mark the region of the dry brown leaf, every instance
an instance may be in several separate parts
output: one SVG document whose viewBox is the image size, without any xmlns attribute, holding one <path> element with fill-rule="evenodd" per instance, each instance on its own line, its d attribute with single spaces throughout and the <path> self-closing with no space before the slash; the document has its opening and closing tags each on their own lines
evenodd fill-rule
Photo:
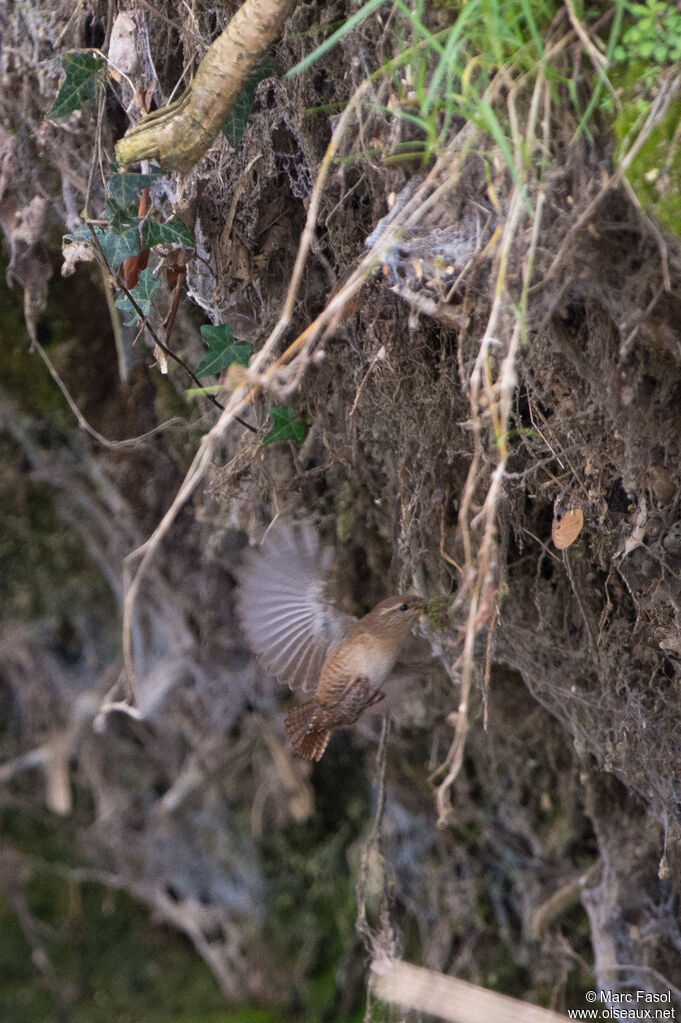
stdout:
<svg viewBox="0 0 681 1023">
<path fill-rule="evenodd" d="M 141 249 L 138 255 L 129 257 L 123 262 L 123 277 L 127 288 L 131 290 L 138 284 L 140 273 L 147 267 L 150 253 L 149 248 Z M 141 191 L 138 207 L 138 216 L 141 218 L 145 217 L 149 211 L 151 205 L 149 188 L 146 188 Z"/>
<path fill-rule="evenodd" d="M 555 513 L 552 526 L 552 537 L 554 545 L 558 549 L 564 549 L 572 545 L 582 530 L 584 521 L 582 509 L 578 508 L 574 508 L 561 514 Z"/>
</svg>

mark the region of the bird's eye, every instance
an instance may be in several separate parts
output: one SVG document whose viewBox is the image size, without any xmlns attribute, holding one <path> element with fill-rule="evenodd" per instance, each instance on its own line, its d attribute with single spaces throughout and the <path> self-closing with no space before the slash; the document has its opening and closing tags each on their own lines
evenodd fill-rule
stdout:
<svg viewBox="0 0 681 1023">
<path fill-rule="evenodd" d="M 408 605 L 405 603 L 404 603 L 400 605 L 398 609 L 401 611 L 405 611 L 408 610 Z"/>
</svg>

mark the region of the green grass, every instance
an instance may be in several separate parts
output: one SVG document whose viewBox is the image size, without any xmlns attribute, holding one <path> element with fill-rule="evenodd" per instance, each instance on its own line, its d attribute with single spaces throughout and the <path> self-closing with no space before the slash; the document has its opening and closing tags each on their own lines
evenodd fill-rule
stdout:
<svg viewBox="0 0 681 1023">
<path fill-rule="evenodd" d="M 681 12 L 663 0 L 594 0 L 572 0 L 571 8 L 583 38 L 589 38 L 590 52 L 583 48 L 579 73 L 575 74 L 574 49 L 582 45 L 564 2 L 557 0 L 439 0 L 436 21 L 432 0 L 368 0 L 326 35 L 326 39 L 286 74 L 288 79 L 308 69 L 351 33 L 365 31 L 368 19 L 381 18 L 396 40 L 394 55 L 373 72 L 372 79 L 390 79 L 390 101 L 379 108 L 386 118 L 402 121 L 404 135 L 389 153 L 377 146 L 362 154 L 346 154 L 338 159 L 382 158 L 386 163 L 419 158 L 427 165 L 448 150 L 458 117 L 477 126 L 488 141 L 480 150 L 497 150 L 523 194 L 527 212 L 531 212 L 526 187 L 537 165 L 532 138 L 525 138 L 531 89 L 541 74 L 549 87 L 553 111 L 564 116 L 567 101 L 576 125 L 572 138 L 601 136 L 618 115 L 624 101 L 617 84 L 623 68 L 637 67 L 644 84 L 655 85 L 660 71 L 681 60 Z"/>
<path fill-rule="evenodd" d="M 410 5 L 402 0 L 394 0 L 391 24 L 399 43 L 399 53 L 374 72 L 374 78 L 390 76 L 392 90 L 390 107 L 381 107 L 386 116 L 400 119 L 408 130 L 416 134 L 409 156 L 419 151 L 426 163 L 444 152 L 451 137 L 454 119 L 460 116 L 476 124 L 498 144 L 515 177 L 517 172 L 509 139 L 511 134 L 505 115 L 490 99 L 490 90 L 500 70 L 512 76 L 536 75 L 541 68 L 549 75 L 551 70 L 546 64 L 542 33 L 555 15 L 558 5 L 554 0 L 474 0 L 450 5 L 451 11 L 445 10 L 445 27 L 432 26 L 427 14 L 431 6 L 426 0 L 416 0 Z M 385 0 L 370 0 L 318 47 L 287 73 L 290 78 L 305 70 L 385 4 Z"/>
</svg>

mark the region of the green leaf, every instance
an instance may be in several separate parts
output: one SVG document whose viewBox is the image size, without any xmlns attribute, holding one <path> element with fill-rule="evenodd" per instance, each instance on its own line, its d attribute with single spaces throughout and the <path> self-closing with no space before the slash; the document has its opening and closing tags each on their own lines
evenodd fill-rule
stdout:
<svg viewBox="0 0 681 1023">
<path fill-rule="evenodd" d="M 108 182 L 108 188 L 111 196 L 120 207 L 127 208 L 139 195 L 142 190 L 151 186 L 157 174 L 142 174 L 125 172 L 114 175 Z"/>
<path fill-rule="evenodd" d="M 233 337 L 233 332 L 231 326 L 227 324 L 209 325 L 201 326 L 200 331 L 202 336 L 209 348 L 221 344 L 224 346 L 231 344 Z"/>
<path fill-rule="evenodd" d="M 114 200 L 110 198 L 106 200 L 106 214 L 110 223 L 110 230 L 118 234 L 121 234 L 130 228 L 139 224 L 140 219 L 137 215 L 138 203 L 132 204 L 126 208 L 120 207 Z"/>
<path fill-rule="evenodd" d="M 138 284 L 130 293 L 146 318 L 149 313 L 153 296 L 159 285 L 159 281 L 153 275 L 153 271 L 149 267 L 140 273 Z M 134 325 L 139 319 L 137 311 L 132 305 L 126 295 L 123 295 L 116 300 L 115 306 L 126 313 L 132 313 L 132 319 L 125 321 L 127 325 Z"/>
<path fill-rule="evenodd" d="M 159 244 L 166 244 L 188 248 L 195 248 L 195 240 L 193 234 L 178 217 L 164 223 L 160 223 L 151 219 L 143 221 L 141 229 L 142 248 L 150 248 Z"/>
<path fill-rule="evenodd" d="M 200 378 L 220 373 L 233 363 L 247 367 L 253 351 L 253 345 L 246 341 L 232 341 L 233 335 L 232 328 L 226 324 L 215 325 L 205 325 L 201 327 L 201 333 L 208 346 L 208 351 L 197 368 L 196 375 Z"/>
<path fill-rule="evenodd" d="M 139 233 L 137 224 L 121 233 L 116 233 L 112 231 L 105 231 L 98 227 L 94 227 L 95 234 L 102 248 L 106 261 L 111 268 L 117 268 L 127 257 L 139 254 Z M 72 238 L 83 238 L 87 240 L 92 240 L 92 234 L 87 225 L 82 225 L 72 233 Z"/>
<path fill-rule="evenodd" d="M 269 412 L 273 420 L 273 427 L 263 439 L 263 444 L 271 444 L 287 440 L 291 440 L 298 445 L 302 443 L 306 433 L 306 426 L 297 416 L 294 409 L 290 406 L 270 407 Z"/>
<path fill-rule="evenodd" d="M 67 53 L 62 55 L 61 64 L 66 76 L 60 87 L 58 94 L 48 113 L 49 117 L 55 118 L 65 116 L 82 107 L 83 101 L 95 99 L 97 81 L 100 77 L 104 64 L 89 51 L 77 53 Z"/>
<path fill-rule="evenodd" d="M 128 258 L 139 254 L 139 233 L 138 226 L 134 225 L 120 234 L 113 231 L 103 232 L 100 241 L 106 260 L 110 267 L 116 268 Z"/>
<path fill-rule="evenodd" d="M 279 77 L 281 73 L 275 62 L 269 59 L 265 59 L 257 65 L 246 79 L 244 85 L 238 95 L 231 110 L 221 126 L 221 130 L 232 146 L 236 148 L 242 139 L 248 119 L 252 109 L 256 88 L 261 81 L 270 77 Z"/>
</svg>

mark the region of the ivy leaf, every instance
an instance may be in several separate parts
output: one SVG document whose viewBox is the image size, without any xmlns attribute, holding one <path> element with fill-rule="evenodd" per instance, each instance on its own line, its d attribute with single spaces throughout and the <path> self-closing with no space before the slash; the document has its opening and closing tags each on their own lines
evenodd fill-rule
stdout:
<svg viewBox="0 0 681 1023">
<path fill-rule="evenodd" d="M 61 58 L 62 67 L 66 74 L 55 100 L 48 113 L 48 117 L 55 118 L 65 116 L 82 107 L 84 102 L 95 98 L 97 82 L 101 76 L 104 63 L 89 51 L 87 52 L 63 54 Z"/>
<path fill-rule="evenodd" d="M 130 293 L 140 308 L 144 316 L 148 316 L 151 306 L 153 296 L 159 285 L 159 281 L 154 277 L 152 269 L 145 269 L 140 274 L 138 283 Z M 138 320 L 138 314 L 128 299 L 127 295 L 123 295 L 116 300 L 115 306 L 126 313 L 132 313 L 132 319 L 126 321 L 126 326 L 134 325 Z"/>
<path fill-rule="evenodd" d="M 155 177 L 159 174 L 144 174 L 123 172 L 115 175 L 108 181 L 108 188 L 110 194 L 119 207 L 127 208 L 137 198 L 142 190 L 151 186 Z"/>
<path fill-rule="evenodd" d="M 160 244 L 166 244 L 189 248 L 195 248 L 195 240 L 193 234 L 179 218 L 175 218 L 162 224 L 150 219 L 144 221 L 141 228 L 142 248 L 150 248 Z"/>
<path fill-rule="evenodd" d="M 302 420 L 298 418 L 292 406 L 282 406 L 280 407 L 270 407 L 269 412 L 273 420 L 273 427 L 263 439 L 263 444 L 270 444 L 290 440 L 299 445 L 304 440 L 306 433 L 306 427 Z"/>
<path fill-rule="evenodd" d="M 137 224 L 119 234 L 112 231 L 105 231 L 99 227 L 94 227 L 95 234 L 102 248 L 106 261 L 111 268 L 117 268 L 126 258 L 139 254 L 139 233 Z M 91 241 L 92 235 L 87 225 L 82 225 L 73 232 L 71 238 L 82 238 Z"/>
<path fill-rule="evenodd" d="M 232 328 L 226 324 L 221 324 L 216 326 L 206 325 L 201 327 L 201 333 L 208 346 L 208 351 L 197 368 L 196 377 L 201 378 L 214 374 L 219 374 L 234 362 L 247 368 L 254 346 L 248 341 L 232 341 L 233 335 Z"/>
<path fill-rule="evenodd" d="M 120 235 L 130 228 L 139 224 L 140 218 L 137 216 L 138 204 L 134 203 L 126 208 L 119 206 L 113 199 L 107 199 L 106 204 L 106 211 L 110 224 L 110 230 Z"/>
<path fill-rule="evenodd" d="M 103 232 L 99 239 L 107 262 L 111 268 L 116 268 L 129 257 L 139 255 L 139 232 L 137 223 L 121 233 L 117 233 L 113 231 Z"/>
<path fill-rule="evenodd" d="M 239 145 L 244 133 L 247 122 L 252 110 L 256 90 L 259 83 L 266 78 L 275 77 L 280 77 L 280 69 L 274 61 L 268 58 L 257 65 L 246 79 L 243 87 L 237 96 L 233 106 L 221 126 L 221 130 L 231 145 L 235 148 Z"/>
</svg>

